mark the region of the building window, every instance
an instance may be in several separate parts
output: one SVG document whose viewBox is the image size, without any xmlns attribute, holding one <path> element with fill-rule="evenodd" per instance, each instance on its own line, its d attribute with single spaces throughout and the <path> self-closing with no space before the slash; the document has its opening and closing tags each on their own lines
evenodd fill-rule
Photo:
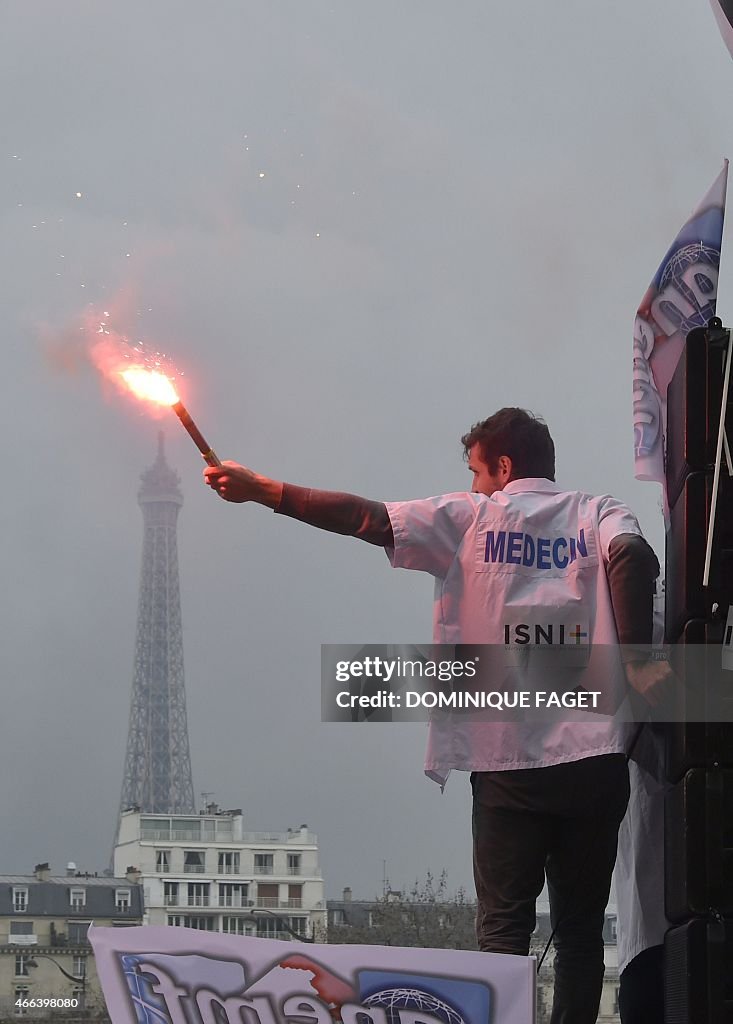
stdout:
<svg viewBox="0 0 733 1024">
<path fill-rule="evenodd" d="M 276 917 L 257 917 L 257 936 L 264 938 L 275 938 L 288 939 L 288 934 L 284 927 L 281 919 Z"/>
<path fill-rule="evenodd" d="M 167 922 L 169 926 L 183 927 L 201 930 L 214 931 L 214 917 L 208 916 L 176 915 L 168 915 Z"/>
<path fill-rule="evenodd" d="M 300 853 L 287 853 L 287 871 L 289 875 L 301 875 L 301 862 L 302 858 Z"/>
<path fill-rule="evenodd" d="M 218 874 L 240 874 L 240 853 L 237 851 L 218 851 Z"/>
<path fill-rule="evenodd" d="M 187 905 L 190 907 L 205 907 L 209 906 L 209 883 L 188 883 Z"/>
<path fill-rule="evenodd" d="M 29 974 L 29 961 L 31 958 L 31 954 L 16 954 L 15 959 L 15 977 L 27 977 Z"/>
<path fill-rule="evenodd" d="M 24 1007 L 18 1004 L 29 998 L 29 988 L 25 986 L 17 986 L 14 990 L 14 999 L 15 1003 L 14 1010 L 17 1015 L 27 1015 L 29 1011 L 29 1007 Z"/>
<path fill-rule="evenodd" d="M 73 909 L 83 909 L 86 902 L 86 891 L 82 888 L 72 888 L 69 890 L 70 904 Z"/>
<path fill-rule="evenodd" d="M 227 934 L 240 935 L 250 935 L 254 934 L 254 927 L 252 922 L 242 917 L 230 916 L 224 916 L 222 919 L 222 931 Z"/>
<path fill-rule="evenodd" d="M 117 912 L 129 912 L 131 908 L 131 890 L 127 889 L 117 889 L 115 892 L 115 904 Z"/>
<path fill-rule="evenodd" d="M 30 936 L 34 935 L 34 927 L 33 922 L 25 920 L 27 921 L 10 921 L 10 942 L 15 941 L 13 937 L 16 936 Z"/>
<path fill-rule="evenodd" d="M 90 921 L 79 922 L 77 921 L 68 921 L 68 935 L 69 945 L 76 946 L 88 945 L 87 933 L 91 923 Z"/>
<path fill-rule="evenodd" d="M 274 908 L 278 906 L 279 898 L 279 884 L 271 884 L 259 883 L 257 891 L 257 906 L 264 908 Z"/>
<path fill-rule="evenodd" d="M 178 882 L 170 882 L 166 881 L 164 884 L 164 902 L 165 906 L 178 906 L 179 894 L 179 886 Z"/>
<path fill-rule="evenodd" d="M 13 913 L 21 913 L 27 911 L 28 907 L 28 889 L 26 888 L 14 887 L 12 891 L 13 899 Z"/>
<path fill-rule="evenodd" d="M 254 853 L 254 872 L 257 874 L 273 874 L 274 860 L 273 854 L 269 853 Z"/>
<path fill-rule="evenodd" d="M 204 873 L 205 856 L 203 851 L 184 851 L 184 873 Z"/>
<path fill-rule="evenodd" d="M 72 973 L 75 977 L 82 978 L 86 977 L 86 957 L 82 955 L 74 955 L 73 958 L 72 969 Z"/>
<path fill-rule="evenodd" d="M 302 884 L 288 884 L 288 907 L 295 909 L 299 909 L 302 908 Z"/>
<path fill-rule="evenodd" d="M 304 936 L 307 934 L 307 921 L 305 917 L 293 917 L 289 919 L 289 924 L 292 932 L 296 933 L 297 935 Z"/>
<path fill-rule="evenodd" d="M 161 873 L 166 873 L 170 871 L 170 851 L 166 850 L 156 850 L 156 872 Z"/>
<path fill-rule="evenodd" d="M 184 919 L 184 926 L 193 929 L 213 931 L 216 929 L 214 927 L 215 921 L 214 917 L 208 916 L 186 916 Z"/>
<path fill-rule="evenodd" d="M 219 883 L 219 907 L 232 907 L 239 908 L 247 906 L 248 886 L 243 884 Z"/>
</svg>

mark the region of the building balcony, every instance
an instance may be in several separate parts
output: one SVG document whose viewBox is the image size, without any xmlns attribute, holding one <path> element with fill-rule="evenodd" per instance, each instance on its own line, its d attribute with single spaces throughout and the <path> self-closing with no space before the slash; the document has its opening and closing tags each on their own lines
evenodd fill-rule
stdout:
<svg viewBox="0 0 733 1024">
<path fill-rule="evenodd" d="M 164 895 L 164 906 L 179 906 L 179 899 L 178 895 Z"/>
<path fill-rule="evenodd" d="M 204 865 L 184 864 L 183 871 L 184 874 L 190 873 L 201 874 L 205 873 L 205 869 Z"/>
<path fill-rule="evenodd" d="M 218 907 L 241 909 L 250 906 L 250 901 L 240 896 L 223 896 L 219 895 Z"/>
<path fill-rule="evenodd" d="M 261 865 L 255 864 L 254 867 L 254 874 L 259 875 L 270 875 L 274 874 L 274 866 L 271 864 L 265 864 Z"/>
<path fill-rule="evenodd" d="M 209 907 L 209 896 L 206 895 L 187 896 L 187 906 L 192 907 Z"/>
<path fill-rule="evenodd" d="M 140 834 L 141 841 L 148 842 L 219 842 L 223 843 L 232 842 L 233 836 L 231 826 L 223 827 L 224 823 L 219 821 L 219 827 L 215 828 L 202 827 L 191 829 L 162 828 L 158 829 L 142 826 Z"/>
<path fill-rule="evenodd" d="M 37 945 L 38 943 L 38 938 L 37 934 L 10 934 L 7 941 L 8 945 L 26 946 Z"/>
<path fill-rule="evenodd" d="M 302 872 L 301 871 L 301 865 L 295 866 L 288 866 L 287 871 L 288 876 L 300 876 Z"/>
<path fill-rule="evenodd" d="M 311 832 L 306 832 L 299 830 L 288 832 L 267 832 L 259 831 L 243 832 L 240 841 L 246 844 L 284 844 L 301 846 L 306 845 L 317 845 L 317 835 Z"/>
<path fill-rule="evenodd" d="M 302 909 L 303 903 L 302 898 L 294 898 L 282 900 L 277 897 L 258 897 L 256 901 L 256 907 L 262 908 L 287 909 Z"/>
</svg>

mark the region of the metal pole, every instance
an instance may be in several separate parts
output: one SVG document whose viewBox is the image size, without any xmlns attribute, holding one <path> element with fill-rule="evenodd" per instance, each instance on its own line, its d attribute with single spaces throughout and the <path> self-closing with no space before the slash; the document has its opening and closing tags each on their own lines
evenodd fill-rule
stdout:
<svg viewBox="0 0 733 1024">
<path fill-rule="evenodd" d="M 725 424 L 731 368 L 731 356 L 733 352 L 733 344 L 731 346 L 730 331 L 728 331 L 728 339 L 726 361 L 723 382 L 720 419 L 719 425 L 711 502 L 710 516 L 708 527 L 704 568 L 702 584 L 704 588 L 709 585 L 709 579 L 717 502 L 723 447 L 723 442 L 725 435 Z"/>
</svg>

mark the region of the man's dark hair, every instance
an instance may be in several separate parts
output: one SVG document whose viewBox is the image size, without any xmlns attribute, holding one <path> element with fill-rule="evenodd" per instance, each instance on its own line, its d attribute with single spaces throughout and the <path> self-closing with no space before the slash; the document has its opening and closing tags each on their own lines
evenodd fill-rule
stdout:
<svg viewBox="0 0 733 1024">
<path fill-rule="evenodd" d="M 474 425 L 461 439 L 467 458 L 471 448 L 478 443 L 481 456 L 492 473 L 496 472 L 499 456 L 506 455 L 512 460 L 512 478 L 539 477 L 555 481 L 555 450 L 552 438 L 544 421 L 524 409 L 508 407 L 500 410 L 487 419 Z"/>
</svg>

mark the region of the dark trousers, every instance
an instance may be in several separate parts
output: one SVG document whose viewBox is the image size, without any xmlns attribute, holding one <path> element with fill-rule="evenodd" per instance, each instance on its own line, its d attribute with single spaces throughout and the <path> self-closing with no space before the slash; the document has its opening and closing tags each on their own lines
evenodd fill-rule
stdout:
<svg viewBox="0 0 733 1024">
<path fill-rule="evenodd" d="M 663 973 L 664 945 L 658 945 L 648 948 L 638 955 L 625 967 L 620 977 L 619 1004 L 619 1013 L 622 1024 L 664 1024 L 664 980 Z"/>
<path fill-rule="evenodd" d="M 480 950 L 527 955 L 536 921 L 536 901 L 547 877 L 555 950 L 555 979 L 552 1024 L 595 1024 L 600 1002 L 604 969 L 602 932 L 616 852 L 618 829 L 628 803 L 629 783 L 626 759 L 618 753 L 542 768 L 473 774 L 474 874 L 478 901 L 477 934 Z"/>
</svg>

